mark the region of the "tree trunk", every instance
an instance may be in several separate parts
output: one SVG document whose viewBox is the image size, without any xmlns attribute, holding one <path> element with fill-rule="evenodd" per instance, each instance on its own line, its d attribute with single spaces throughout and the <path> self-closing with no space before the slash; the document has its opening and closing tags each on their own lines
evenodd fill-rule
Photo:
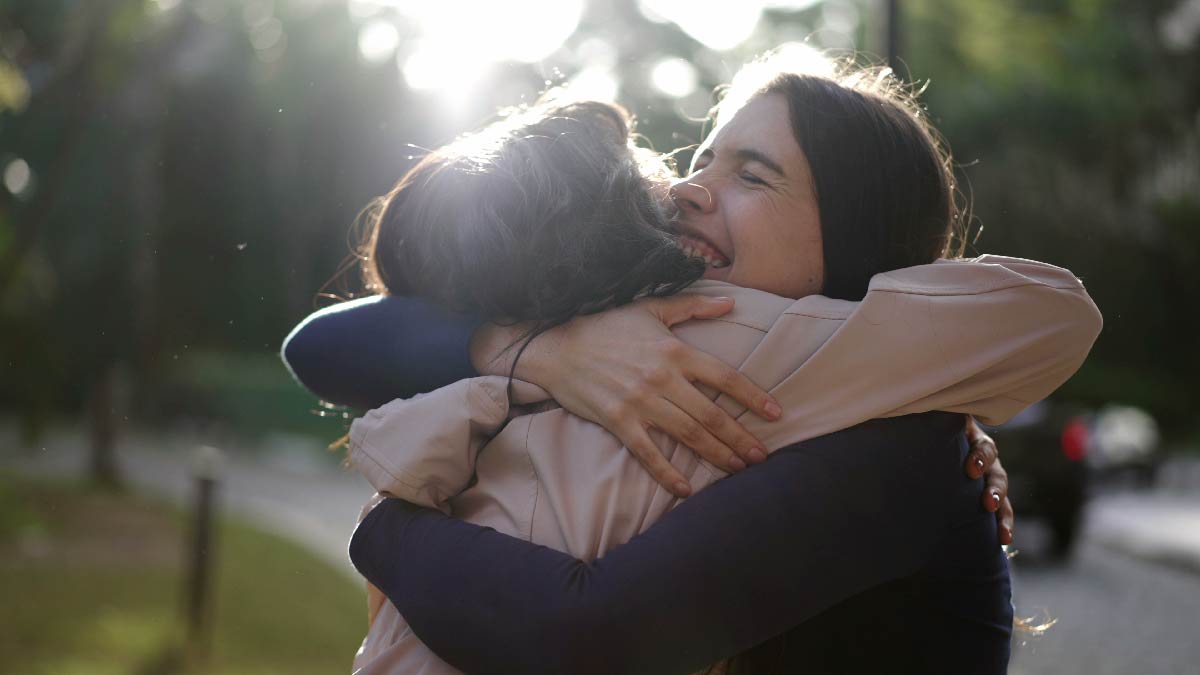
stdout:
<svg viewBox="0 0 1200 675">
<path fill-rule="evenodd" d="M 108 365 L 100 374 L 93 385 L 87 402 L 90 450 L 89 477 L 93 482 L 106 487 L 116 487 L 121 484 L 116 460 L 115 445 L 118 428 L 118 416 L 117 369 L 115 365 Z"/>
</svg>

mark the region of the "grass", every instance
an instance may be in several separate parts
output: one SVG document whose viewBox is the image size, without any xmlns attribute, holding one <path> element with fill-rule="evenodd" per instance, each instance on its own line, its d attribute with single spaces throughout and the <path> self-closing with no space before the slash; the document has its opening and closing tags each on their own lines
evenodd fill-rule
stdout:
<svg viewBox="0 0 1200 675">
<path fill-rule="evenodd" d="M 182 656 L 183 550 L 188 531 L 181 513 L 159 503 L 126 494 L 102 492 L 70 485 L 36 482 L 0 476 L 0 672 L 34 675 L 150 675 L 171 673 L 254 674 L 292 674 L 349 672 L 352 656 L 365 631 L 365 600 L 362 587 L 292 543 L 230 519 L 221 520 L 217 531 L 211 645 L 207 659 Z"/>
</svg>

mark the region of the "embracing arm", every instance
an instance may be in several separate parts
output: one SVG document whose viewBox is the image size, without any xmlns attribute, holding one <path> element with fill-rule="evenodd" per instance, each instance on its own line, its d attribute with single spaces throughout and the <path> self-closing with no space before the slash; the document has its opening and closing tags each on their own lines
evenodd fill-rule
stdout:
<svg viewBox="0 0 1200 675">
<path fill-rule="evenodd" d="M 873 422 L 778 452 L 765 464 L 720 482 L 685 502 L 642 535 L 589 564 L 556 551 L 394 500 L 383 502 L 365 518 L 352 538 L 350 554 L 357 568 L 393 601 L 421 639 L 444 659 L 467 672 L 588 673 L 692 672 L 791 628 L 845 598 L 916 571 L 944 528 L 947 491 L 961 488 L 961 416 L 936 414 Z M 906 527 L 896 527 L 888 505 L 906 501 Z"/>
<path fill-rule="evenodd" d="M 1047 397 L 1079 369 L 1101 330 L 1102 317 L 1080 282 L 1067 270 L 1034 261 L 988 256 L 976 261 L 943 261 L 875 276 L 866 297 L 834 333 L 813 355 L 769 390 L 787 411 L 781 423 L 766 425 L 747 415 L 743 421 L 747 428 L 774 448 L 824 434 L 871 419 L 938 410 L 970 414 L 989 424 L 1001 424 L 1032 403 Z M 802 313 L 833 301 L 822 298 L 800 300 L 780 318 L 742 369 L 747 372 L 766 369 L 757 362 L 777 363 L 790 345 L 800 343 L 813 318 Z"/>
<path fill-rule="evenodd" d="M 282 357 L 296 379 L 318 397 L 331 402 L 363 409 L 375 408 L 395 398 L 406 398 L 475 375 L 468 356 L 468 344 L 475 329 L 480 323 L 477 319 L 453 314 L 421 300 L 396 296 L 373 296 L 332 306 L 313 313 L 293 329 L 283 343 Z"/>
</svg>

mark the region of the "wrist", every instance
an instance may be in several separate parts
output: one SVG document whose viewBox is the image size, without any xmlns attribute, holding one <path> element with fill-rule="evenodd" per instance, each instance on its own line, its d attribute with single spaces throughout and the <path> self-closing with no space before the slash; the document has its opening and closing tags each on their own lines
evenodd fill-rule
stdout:
<svg viewBox="0 0 1200 675">
<path fill-rule="evenodd" d="M 504 328 L 491 323 L 483 323 L 476 328 L 472 334 L 468 344 L 468 353 L 472 367 L 481 375 L 499 374 L 497 361 L 503 347 L 500 342 Z"/>
<path fill-rule="evenodd" d="M 491 323 L 484 323 L 473 333 L 469 346 L 469 353 L 472 365 L 480 374 L 507 376 L 512 372 L 519 379 L 540 384 L 540 367 L 543 336 L 539 336 L 522 353 L 521 348 L 528 325 L 518 324 L 504 326 Z M 512 369 L 513 361 L 521 354 L 514 373 Z"/>
</svg>

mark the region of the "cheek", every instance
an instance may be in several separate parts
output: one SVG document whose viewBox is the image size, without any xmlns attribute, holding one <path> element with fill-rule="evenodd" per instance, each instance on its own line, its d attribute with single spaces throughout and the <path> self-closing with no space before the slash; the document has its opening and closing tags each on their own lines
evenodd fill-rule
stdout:
<svg viewBox="0 0 1200 675">
<path fill-rule="evenodd" d="M 806 251 L 797 250 L 796 242 L 791 241 L 772 228 L 764 227 L 751 227 L 743 230 L 737 241 L 737 252 L 731 281 L 740 285 L 759 289 L 787 297 L 801 297 L 808 286 L 803 280 L 809 276 Z"/>
<path fill-rule="evenodd" d="M 775 236 L 763 239 L 770 242 L 770 249 L 763 251 L 764 259 L 770 260 L 769 269 L 780 295 L 797 298 L 818 293 L 822 290 L 824 274 L 822 241 L 819 226 L 789 218 L 771 233 Z"/>
</svg>

